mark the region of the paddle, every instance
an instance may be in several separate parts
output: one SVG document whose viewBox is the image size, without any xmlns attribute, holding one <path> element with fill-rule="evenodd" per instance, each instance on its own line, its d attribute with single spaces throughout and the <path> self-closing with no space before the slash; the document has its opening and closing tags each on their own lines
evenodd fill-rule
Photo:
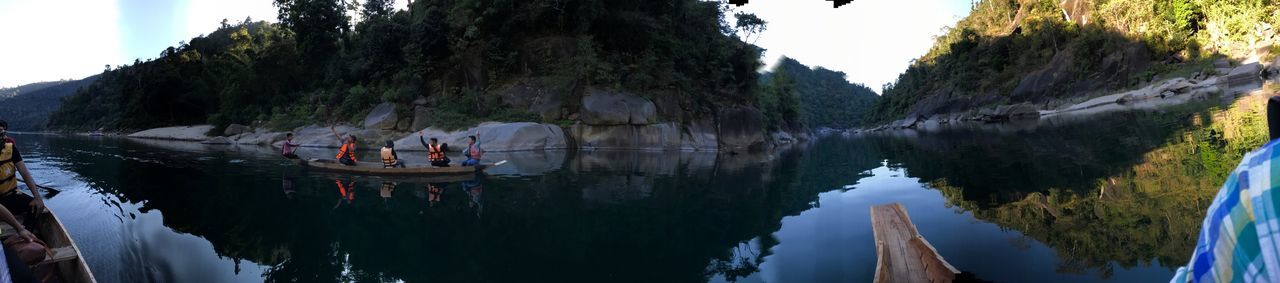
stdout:
<svg viewBox="0 0 1280 283">
<path fill-rule="evenodd" d="M 37 184 L 36 185 L 37 187 L 45 190 L 48 191 L 44 196 L 46 199 L 54 196 L 60 193 L 61 192 L 60 190 L 45 186 Z M 25 180 L 19 178 L 19 179 L 16 180 L 21 183 L 25 183 Z"/>
</svg>

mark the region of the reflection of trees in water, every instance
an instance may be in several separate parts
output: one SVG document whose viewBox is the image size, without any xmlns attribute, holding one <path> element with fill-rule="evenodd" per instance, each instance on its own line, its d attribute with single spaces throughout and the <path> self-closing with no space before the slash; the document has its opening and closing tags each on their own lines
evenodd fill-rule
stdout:
<svg viewBox="0 0 1280 283">
<path fill-rule="evenodd" d="M 1145 114 L 1125 122 L 1135 126 L 1133 134 L 1080 129 L 1060 133 L 1062 144 L 1053 147 L 1085 149 L 1068 158 L 1053 154 L 1044 154 L 1014 145 L 1011 152 L 1028 156 L 997 155 L 982 161 L 995 168 L 1028 167 L 1014 172 L 1029 173 L 1030 182 L 1015 178 L 980 180 L 986 170 L 971 168 L 980 164 L 952 168 L 973 160 L 951 161 L 947 159 L 969 157 L 969 153 L 939 150 L 893 155 L 917 176 L 942 192 L 948 204 L 972 212 L 975 217 L 1018 231 L 1053 248 L 1063 260 L 1058 272 L 1082 274 L 1091 269 L 1099 270 L 1105 278 L 1113 273 L 1112 261 L 1125 269 L 1157 260 L 1163 266 L 1171 268 L 1184 264 L 1193 247 L 1206 209 L 1222 183 L 1244 155 L 1267 141 L 1264 117 L 1265 97 L 1242 99 L 1226 109 L 1174 109 L 1165 113 Z M 1088 174 L 1059 174 L 1076 176 L 1079 180 L 1066 180 L 1054 177 L 1057 165 L 1039 165 L 1045 163 L 1067 163 Z M 1074 163 L 1073 160 L 1113 161 L 1109 163 Z M 1030 143 L 1047 142 L 1051 138 L 1031 139 Z M 1072 136 L 1085 136 L 1091 139 L 1073 139 Z M 1150 149 L 1151 141 L 1161 141 Z M 992 155 L 1002 151 L 987 151 Z"/>
<path fill-rule="evenodd" d="M 782 198 L 812 198 L 791 191 L 799 182 L 800 152 L 788 152 L 767 163 L 722 161 L 713 167 L 690 169 L 682 163 L 675 172 L 651 173 L 626 169 L 628 184 L 647 188 L 645 195 L 614 200 L 585 197 L 585 188 L 614 182 L 619 174 L 557 170 L 540 176 L 483 180 L 483 198 L 458 183 L 438 184 L 440 194 L 432 194 L 425 184 L 403 182 L 388 190 L 394 205 L 388 205 L 379 194 L 384 184 L 378 179 L 356 179 L 354 199 L 340 198 L 334 178 L 301 173 L 282 176 L 275 161 L 251 160 L 244 166 L 227 166 L 225 161 L 232 158 L 213 153 L 210 162 L 189 162 L 180 167 L 83 155 L 67 156 L 78 161 L 65 167 L 91 183 L 101 184 L 101 191 L 164 213 L 165 227 L 207 239 L 220 256 L 267 265 L 265 280 L 313 282 L 402 280 L 409 281 L 626 281 L 669 282 L 702 281 L 718 273 L 734 277 L 753 273 L 776 241 L 761 241 L 760 253 L 743 253 L 738 245 L 778 230 L 781 217 L 809 208 L 782 204 Z M 475 200 L 483 203 L 483 214 L 479 214 Z"/>
</svg>

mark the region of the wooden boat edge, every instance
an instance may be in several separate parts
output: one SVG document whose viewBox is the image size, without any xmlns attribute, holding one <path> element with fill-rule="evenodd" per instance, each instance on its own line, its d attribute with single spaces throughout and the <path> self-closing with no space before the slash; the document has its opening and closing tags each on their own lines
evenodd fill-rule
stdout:
<svg viewBox="0 0 1280 283">
<path fill-rule="evenodd" d="M 61 266 L 71 265 L 69 270 L 73 270 L 82 275 L 73 279 L 69 278 L 65 278 L 67 274 L 63 271 L 63 279 L 69 282 L 79 282 L 79 280 L 86 279 L 90 282 L 97 283 L 96 279 L 88 265 L 78 245 L 57 216 L 50 209 L 47 214 L 48 219 L 51 224 L 44 224 L 42 229 L 51 229 L 47 232 L 55 232 L 67 240 L 68 245 L 75 251 L 76 259 L 53 263 Z M 51 233 L 46 233 L 45 237 L 52 237 Z M 55 268 L 61 272 L 61 268 Z"/>
</svg>

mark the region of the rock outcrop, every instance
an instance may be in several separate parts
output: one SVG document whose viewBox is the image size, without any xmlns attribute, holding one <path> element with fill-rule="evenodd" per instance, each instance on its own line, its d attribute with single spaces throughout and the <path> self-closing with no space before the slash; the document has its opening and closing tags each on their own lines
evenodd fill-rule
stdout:
<svg viewBox="0 0 1280 283">
<path fill-rule="evenodd" d="M 158 128 L 141 131 L 128 135 L 128 137 L 134 138 L 155 139 L 172 140 L 195 141 L 204 141 L 210 138 L 207 134 L 215 127 L 211 125 L 197 125 L 195 126 L 182 126 Z"/>
<path fill-rule="evenodd" d="M 569 132 L 579 148 L 591 150 L 662 150 L 713 151 L 719 148 L 716 127 L 710 120 L 703 119 L 689 123 L 665 122 L 659 124 L 655 105 L 652 101 L 630 93 L 594 90 L 583 98 L 579 122 L 569 127 Z"/>
<path fill-rule="evenodd" d="M 363 128 L 367 129 L 384 130 L 394 130 L 398 121 L 397 113 L 396 112 L 397 108 L 395 103 L 385 102 L 387 103 L 382 103 L 373 108 L 363 121 Z"/>
<path fill-rule="evenodd" d="M 719 110 L 716 117 L 718 138 L 721 149 L 731 151 L 760 149 L 763 145 L 765 140 L 762 114 L 759 110 L 752 107 L 727 107 Z"/>
<path fill-rule="evenodd" d="M 231 124 L 225 128 L 223 132 L 224 136 L 233 136 L 241 134 L 246 132 L 251 129 L 247 126 L 239 124 Z"/>
<path fill-rule="evenodd" d="M 628 125 L 648 125 L 656 122 L 657 112 L 653 102 L 633 94 L 621 92 L 593 90 L 584 95 L 580 112 L 580 119 L 585 124 L 595 126 Z"/>
<path fill-rule="evenodd" d="M 494 152 L 566 149 L 570 144 L 561 128 L 555 125 L 526 122 L 508 123 L 487 122 L 466 130 L 454 131 L 445 131 L 433 128 L 429 128 L 422 130 L 424 138 L 437 138 L 440 142 L 449 144 L 448 150 L 456 152 L 465 148 L 468 137 L 479 132 L 478 138 L 485 151 Z M 424 151 L 427 149 L 422 146 L 416 132 L 395 140 L 397 151 Z"/>
</svg>

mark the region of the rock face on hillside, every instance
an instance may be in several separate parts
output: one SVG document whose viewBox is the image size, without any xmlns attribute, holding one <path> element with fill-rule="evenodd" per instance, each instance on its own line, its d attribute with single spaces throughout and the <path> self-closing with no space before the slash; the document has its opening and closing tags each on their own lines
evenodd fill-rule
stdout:
<svg viewBox="0 0 1280 283">
<path fill-rule="evenodd" d="M 720 146 L 724 147 L 723 150 L 745 150 L 758 149 L 764 145 L 764 138 L 763 115 L 759 110 L 749 107 L 729 107 L 721 110 L 717 113 L 718 138 Z"/>
<path fill-rule="evenodd" d="M 365 129 L 388 130 L 394 130 L 398 121 L 396 104 L 388 102 L 377 105 L 366 117 L 363 122 L 363 126 Z"/>
<path fill-rule="evenodd" d="M 654 103 L 644 98 L 628 93 L 612 91 L 590 91 L 582 98 L 581 121 L 585 124 L 595 126 L 630 125 L 648 125 L 656 122 L 657 114 Z"/>
<path fill-rule="evenodd" d="M 657 108 L 653 102 L 647 99 L 630 93 L 614 91 L 598 91 L 591 91 L 583 97 L 580 112 L 580 121 L 569 128 L 569 132 L 579 148 L 593 150 L 599 149 L 622 150 L 673 150 L 696 151 L 715 151 L 719 147 L 716 127 L 708 119 L 688 123 L 668 122 L 658 122 Z"/>
</svg>

